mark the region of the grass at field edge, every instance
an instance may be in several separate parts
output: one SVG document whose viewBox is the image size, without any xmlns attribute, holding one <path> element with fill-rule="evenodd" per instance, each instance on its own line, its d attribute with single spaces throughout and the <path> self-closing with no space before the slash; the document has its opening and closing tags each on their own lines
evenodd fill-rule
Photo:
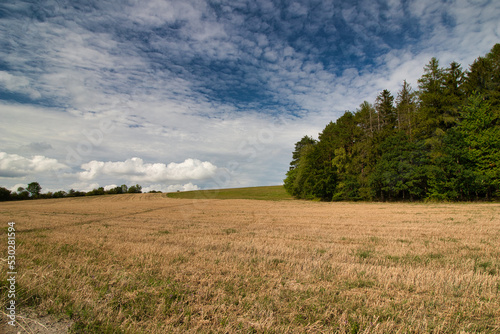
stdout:
<svg viewBox="0 0 500 334">
<path fill-rule="evenodd" d="M 294 199 L 286 191 L 283 186 L 263 186 L 259 187 L 233 188 L 225 189 L 203 190 L 180 192 L 172 193 L 168 193 L 167 197 L 171 198 L 194 199 L 243 199 L 266 200 L 276 201 L 285 200 L 290 200 Z"/>
</svg>

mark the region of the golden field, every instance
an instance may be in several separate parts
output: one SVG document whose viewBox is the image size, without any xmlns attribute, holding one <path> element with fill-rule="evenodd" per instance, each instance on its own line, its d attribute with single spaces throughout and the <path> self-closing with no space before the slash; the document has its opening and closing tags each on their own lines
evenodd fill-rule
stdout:
<svg viewBox="0 0 500 334">
<path fill-rule="evenodd" d="M 71 319 L 73 333 L 434 333 L 500 333 L 500 204 L 329 203 L 288 200 L 279 201 L 220 199 L 184 199 L 168 198 L 163 194 L 126 194 L 104 196 L 0 203 L 2 227 L 1 250 L 4 255 L 7 249 L 7 221 L 16 221 L 18 303 L 41 314 L 49 313 L 60 319 Z M 6 263 L 2 261 L 2 305 L 6 303 Z"/>
</svg>

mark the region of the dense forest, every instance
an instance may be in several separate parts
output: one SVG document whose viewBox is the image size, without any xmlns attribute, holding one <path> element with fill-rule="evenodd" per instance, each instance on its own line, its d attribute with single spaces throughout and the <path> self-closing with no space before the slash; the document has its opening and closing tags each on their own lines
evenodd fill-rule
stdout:
<svg viewBox="0 0 500 334">
<path fill-rule="evenodd" d="M 285 189 L 296 198 L 328 200 L 376 200 L 385 201 L 444 200 L 451 201 L 496 200 L 500 199 L 500 44 L 496 44 L 486 56 L 477 58 L 465 72 L 459 63 L 453 62 L 446 68 L 440 67 L 438 59 L 432 58 L 426 66 L 415 90 L 405 81 L 395 96 L 388 90 L 383 90 L 372 104 L 364 100 L 355 112 L 347 111 L 334 122 L 330 122 L 319 135 L 318 141 L 306 135 L 296 144 L 289 170 L 284 181 Z"/>
</svg>

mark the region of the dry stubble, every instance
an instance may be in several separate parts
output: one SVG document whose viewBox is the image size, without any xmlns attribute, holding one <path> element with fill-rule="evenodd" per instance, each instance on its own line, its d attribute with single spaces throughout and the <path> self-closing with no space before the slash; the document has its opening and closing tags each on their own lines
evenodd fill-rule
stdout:
<svg viewBox="0 0 500 334">
<path fill-rule="evenodd" d="M 35 201 L 0 204 L 0 218 L 5 223 L 15 219 L 18 232 L 18 280 L 22 304 L 47 312 L 73 318 L 75 331 L 150 333 L 181 332 L 307 332 L 372 333 L 411 332 L 415 333 L 500 332 L 500 229 L 498 204 L 431 204 L 325 203 L 296 201 L 208 200 L 169 199 L 160 194 L 139 194 Z M 2 236 L 2 250 L 6 249 L 5 232 Z"/>
</svg>

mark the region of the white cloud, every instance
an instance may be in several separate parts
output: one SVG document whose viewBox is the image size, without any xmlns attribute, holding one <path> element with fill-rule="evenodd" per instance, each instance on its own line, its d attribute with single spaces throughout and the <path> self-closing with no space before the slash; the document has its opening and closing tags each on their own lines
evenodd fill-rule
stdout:
<svg viewBox="0 0 500 334">
<path fill-rule="evenodd" d="M 206 179 L 214 175 L 217 169 L 215 165 L 207 161 L 203 162 L 196 159 L 187 159 L 181 163 L 170 163 L 166 165 L 162 163 L 144 163 L 142 159 L 135 157 L 122 162 L 112 162 L 92 161 L 81 166 L 85 171 L 78 173 L 81 180 L 92 180 L 101 176 L 111 175 L 128 179 L 133 182 L 157 182 L 168 181 L 191 180 L 199 180 Z"/>
<path fill-rule="evenodd" d="M 0 87 L 4 86 L 3 87 L 9 91 L 16 93 L 19 93 L 27 95 L 33 99 L 37 99 L 41 97 L 40 92 L 33 88 L 29 78 L 24 76 L 16 76 L 4 71 L 0 71 Z"/>
<path fill-rule="evenodd" d="M 7 188 L 12 192 L 18 192 L 16 191 L 20 188 L 26 188 L 27 186 L 27 184 L 18 183 L 16 184 L 15 185 L 10 187 L 11 188 Z"/>
<path fill-rule="evenodd" d="M 157 184 L 153 184 L 149 186 L 145 187 L 142 188 L 142 192 L 147 192 L 155 190 L 158 191 L 167 192 L 188 191 L 199 190 L 200 188 L 196 185 L 190 182 L 191 183 L 183 184 L 185 185 L 177 184 L 173 185 Z"/>
<path fill-rule="evenodd" d="M 55 159 L 48 158 L 44 156 L 38 155 L 28 158 L 15 154 L 9 154 L 5 152 L 0 152 L 0 177 L 22 177 L 34 174 L 48 172 L 54 172 L 69 168 L 64 164 L 60 163 Z"/>
<path fill-rule="evenodd" d="M 71 189 L 73 189 L 77 191 L 87 192 L 91 191 L 100 187 L 98 183 L 94 182 L 95 183 L 77 182 L 76 183 L 72 183 L 69 187 Z"/>
<path fill-rule="evenodd" d="M 145 193 L 155 190 L 156 191 L 166 192 L 189 191 L 198 190 L 201 188 L 197 185 L 190 182 L 185 184 L 163 184 L 157 183 L 142 187 L 142 192 Z M 73 189 L 77 191 L 89 192 L 100 187 L 99 183 L 95 182 L 87 183 L 89 182 L 75 182 L 70 185 L 68 189 Z M 18 187 L 26 187 L 26 184 L 17 184 L 9 189 L 12 191 L 17 191 Z M 103 187 L 106 191 L 117 187 L 118 185 L 114 184 L 110 184 Z M 131 186 L 131 184 L 128 185 Z"/>
</svg>

